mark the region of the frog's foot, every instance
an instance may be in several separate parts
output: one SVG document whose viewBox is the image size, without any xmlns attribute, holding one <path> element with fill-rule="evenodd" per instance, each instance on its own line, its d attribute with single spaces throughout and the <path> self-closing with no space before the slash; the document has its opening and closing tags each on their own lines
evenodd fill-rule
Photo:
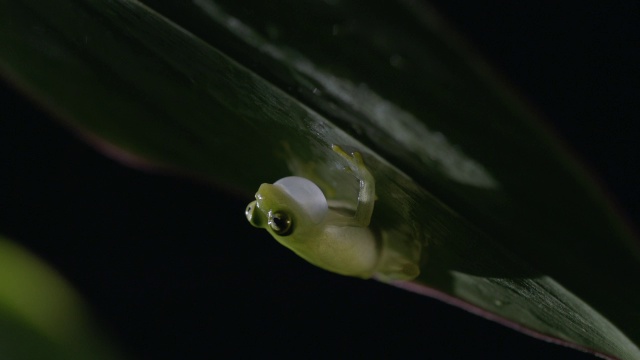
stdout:
<svg viewBox="0 0 640 360">
<path fill-rule="evenodd" d="M 423 238 L 413 229 L 407 225 L 402 225 L 401 227 L 382 231 L 382 251 L 375 277 L 379 280 L 387 282 L 399 280 L 404 281 L 412 280 L 420 275 L 421 265 L 425 264 L 426 258 L 423 249 Z"/>
<path fill-rule="evenodd" d="M 368 170 L 365 165 L 362 156 L 359 152 L 354 152 L 350 155 L 343 150 L 340 146 L 336 145 L 332 145 L 332 150 L 346 160 L 348 165 L 347 171 L 350 171 L 357 175 L 357 176 L 364 173 L 368 173 Z"/>
<path fill-rule="evenodd" d="M 376 273 L 375 278 L 381 281 L 386 282 L 398 280 L 402 281 L 406 281 L 414 279 L 420 274 L 420 270 L 418 262 L 416 259 L 410 259 L 404 254 L 399 253 L 394 250 L 386 249 L 386 252 L 384 253 Z"/>
</svg>

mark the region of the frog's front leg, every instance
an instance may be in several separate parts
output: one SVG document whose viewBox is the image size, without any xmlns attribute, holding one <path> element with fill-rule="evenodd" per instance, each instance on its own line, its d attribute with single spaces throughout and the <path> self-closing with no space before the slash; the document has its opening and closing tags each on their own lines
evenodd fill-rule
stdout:
<svg viewBox="0 0 640 360">
<path fill-rule="evenodd" d="M 359 181 L 359 187 L 358 202 L 354 216 L 354 220 L 359 226 L 366 227 L 369 225 L 374 208 L 375 198 L 375 180 L 365 165 L 362 157 L 359 152 L 354 152 L 350 155 L 345 152 L 339 145 L 332 145 L 332 150 L 338 154 L 347 161 L 348 168 L 356 177 Z"/>
</svg>

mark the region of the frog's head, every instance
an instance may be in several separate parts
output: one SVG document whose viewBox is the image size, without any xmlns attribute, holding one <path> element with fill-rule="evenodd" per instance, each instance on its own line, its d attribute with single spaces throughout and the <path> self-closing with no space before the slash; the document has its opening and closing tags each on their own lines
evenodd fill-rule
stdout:
<svg viewBox="0 0 640 360">
<path fill-rule="evenodd" d="M 318 186 L 311 181 L 302 177 L 290 176 L 279 180 L 273 184 L 262 184 L 256 194 L 256 200 L 250 203 L 245 210 L 245 214 L 248 220 L 253 226 L 266 229 L 276 238 L 290 235 L 298 229 L 303 229 L 321 223 L 328 211 L 328 206 L 326 198 Z"/>
</svg>

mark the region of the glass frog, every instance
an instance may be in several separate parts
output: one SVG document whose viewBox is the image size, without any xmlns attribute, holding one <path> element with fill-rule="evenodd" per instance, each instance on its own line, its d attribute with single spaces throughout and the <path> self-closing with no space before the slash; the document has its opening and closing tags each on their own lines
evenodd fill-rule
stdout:
<svg viewBox="0 0 640 360">
<path fill-rule="evenodd" d="M 408 251 L 395 251 L 389 244 L 386 233 L 372 230 L 369 226 L 375 204 L 375 180 L 365 165 L 360 152 L 348 154 L 337 145 L 331 147 L 347 164 L 346 170 L 351 173 L 360 181 L 356 209 L 344 209 L 344 202 L 334 202 L 327 200 L 322 190 L 311 180 L 297 176 L 284 177 L 273 184 L 262 184 L 255 195 L 256 200 L 251 202 L 246 209 L 245 214 L 249 222 L 255 227 L 264 228 L 280 243 L 309 262 L 319 267 L 335 273 L 367 279 L 373 277 L 385 280 L 410 280 L 419 275 L 418 261 L 420 252 L 419 248 Z"/>
</svg>

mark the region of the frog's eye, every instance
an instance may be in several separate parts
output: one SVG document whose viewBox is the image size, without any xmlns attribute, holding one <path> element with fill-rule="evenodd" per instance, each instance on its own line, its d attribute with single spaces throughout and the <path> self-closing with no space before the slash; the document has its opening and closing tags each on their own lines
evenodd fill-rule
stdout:
<svg viewBox="0 0 640 360">
<path fill-rule="evenodd" d="M 292 229 L 292 221 L 289 215 L 283 212 L 275 212 L 270 214 L 268 223 L 270 227 L 276 234 L 281 236 L 285 236 L 290 234 Z"/>
</svg>

